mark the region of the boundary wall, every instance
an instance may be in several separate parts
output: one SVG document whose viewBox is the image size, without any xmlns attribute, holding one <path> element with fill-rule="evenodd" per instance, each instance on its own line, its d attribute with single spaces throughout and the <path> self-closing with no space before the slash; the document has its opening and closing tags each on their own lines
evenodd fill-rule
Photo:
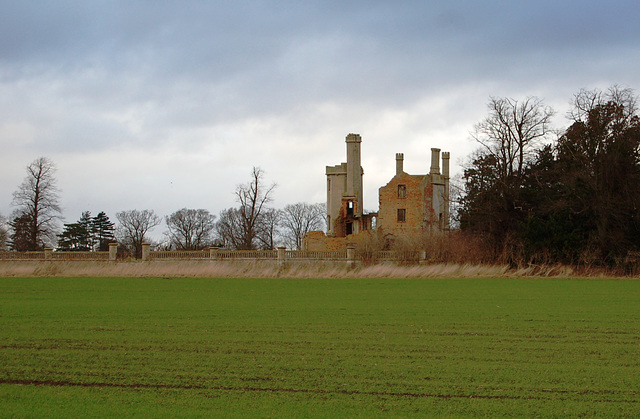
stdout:
<svg viewBox="0 0 640 419">
<path fill-rule="evenodd" d="M 150 251 L 150 244 L 144 243 L 142 251 L 142 261 L 169 261 L 192 260 L 229 261 L 272 261 L 281 263 L 301 261 L 344 261 L 350 265 L 356 262 L 368 262 L 372 263 L 389 261 L 394 262 L 401 262 L 422 263 L 426 262 L 426 252 L 401 252 L 387 251 L 367 252 L 357 251 L 355 246 L 349 246 L 346 250 L 328 251 L 322 251 L 286 250 L 283 246 L 275 250 L 226 250 L 213 247 L 205 250 L 197 251 L 186 251 L 182 250 L 170 251 Z M 0 261 L 109 261 L 118 261 L 125 262 L 133 259 L 117 259 L 117 243 L 112 243 L 108 251 L 98 252 L 56 251 L 49 249 L 33 252 L 12 252 L 0 251 Z"/>
</svg>

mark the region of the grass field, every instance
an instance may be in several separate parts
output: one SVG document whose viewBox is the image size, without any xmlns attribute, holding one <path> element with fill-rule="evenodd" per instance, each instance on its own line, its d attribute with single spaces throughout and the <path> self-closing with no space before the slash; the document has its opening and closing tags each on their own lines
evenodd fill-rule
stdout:
<svg viewBox="0 0 640 419">
<path fill-rule="evenodd" d="M 50 417 L 107 416 L 179 416 L 212 415 L 237 417 L 450 416 L 561 416 L 638 417 L 640 413 L 640 280 L 486 279 L 322 279 L 0 278 L 0 415 Z"/>
</svg>

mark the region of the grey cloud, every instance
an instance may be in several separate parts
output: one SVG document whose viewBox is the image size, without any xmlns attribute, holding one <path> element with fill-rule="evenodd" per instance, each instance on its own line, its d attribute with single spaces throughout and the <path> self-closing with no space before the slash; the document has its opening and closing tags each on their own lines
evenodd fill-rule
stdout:
<svg viewBox="0 0 640 419">
<path fill-rule="evenodd" d="M 637 53 L 640 30 L 634 19 L 639 6 L 633 1 L 546 1 L 530 2 L 496 1 L 398 1 L 273 1 L 85 1 L 55 0 L 38 2 L 8 1 L 0 6 L 0 84 L 29 88 L 23 94 L 16 89 L 4 109 L 23 106 L 25 116 L 37 109 L 45 139 L 72 148 L 83 146 L 83 139 L 95 132 L 95 147 L 121 143 L 161 144 L 182 137 L 175 132 L 192 132 L 253 118 L 286 117 L 301 110 L 310 113 L 327 103 L 360 109 L 403 108 L 430 97 L 442 96 L 465 85 L 484 95 L 484 85 L 501 87 L 497 94 L 540 84 L 594 79 L 592 66 L 607 66 L 599 60 L 620 54 L 612 46 Z M 587 74 L 580 80 L 573 74 Z M 193 142 L 209 140 L 205 136 Z"/>
<path fill-rule="evenodd" d="M 279 3 L 255 2 L 67 2 L 48 2 L 41 8 L 15 5 L 3 14 L 5 23 L 20 22 L 3 26 L 1 39 L 15 39 L 19 42 L 6 42 L 1 50 L 9 62 L 45 63 L 66 73 L 69 68 L 99 66 L 117 77 L 131 73 L 137 74 L 150 89 L 184 81 L 215 87 L 219 83 L 235 83 L 245 94 L 275 96 L 274 90 L 299 89 L 313 99 L 321 100 L 335 94 L 378 97 L 387 95 L 393 83 L 398 94 L 415 92 L 413 85 L 429 80 L 438 85 L 452 82 L 451 68 L 461 68 L 454 76 L 486 76 L 469 73 L 504 62 L 499 58 L 508 55 L 513 63 L 536 48 L 557 48 L 563 45 L 573 47 L 588 32 L 574 22 L 591 22 L 599 18 L 623 20 L 622 12 L 609 5 L 604 12 L 596 3 L 564 4 L 537 2 L 535 6 L 519 5 L 509 2 L 461 2 L 442 4 L 434 2 L 285 2 Z M 586 37 L 584 47 L 593 48 L 593 39 Z M 612 34 L 599 34 L 598 39 L 610 39 Z M 289 58 L 298 58 L 298 62 L 291 66 Z"/>
</svg>

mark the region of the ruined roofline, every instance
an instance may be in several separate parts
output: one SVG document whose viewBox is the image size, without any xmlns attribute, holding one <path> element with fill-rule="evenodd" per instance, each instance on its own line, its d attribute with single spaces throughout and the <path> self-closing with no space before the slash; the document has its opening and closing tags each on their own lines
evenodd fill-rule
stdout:
<svg viewBox="0 0 640 419">
<path fill-rule="evenodd" d="M 344 162 L 343 163 L 333 166 L 326 166 L 326 175 L 345 174 L 347 173 L 347 164 L 348 163 Z"/>
<path fill-rule="evenodd" d="M 421 176 L 440 175 L 449 178 L 449 170 L 450 152 L 446 151 L 442 152 L 440 148 L 431 148 L 431 164 L 429 172 L 425 174 L 409 175 L 412 176 Z M 404 171 L 404 153 L 396 153 L 395 157 L 396 165 L 396 173 L 394 177 L 403 173 L 409 174 Z M 441 161 L 442 163 L 442 171 L 440 165 Z"/>
<path fill-rule="evenodd" d="M 418 175 L 406 173 L 407 172 L 402 172 L 402 173 L 394 175 L 385 185 L 379 187 L 378 189 L 381 189 L 386 187 L 390 185 L 396 178 L 401 177 L 415 178 L 418 179 L 423 182 L 427 180 L 427 182 L 431 180 L 431 175 L 429 174 L 422 175 L 422 174 Z"/>
</svg>

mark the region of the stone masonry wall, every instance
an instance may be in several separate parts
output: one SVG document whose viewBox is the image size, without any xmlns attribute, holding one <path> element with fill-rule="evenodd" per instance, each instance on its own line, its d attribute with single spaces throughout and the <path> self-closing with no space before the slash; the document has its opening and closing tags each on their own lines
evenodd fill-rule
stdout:
<svg viewBox="0 0 640 419">
<path fill-rule="evenodd" d="M 357 234 L 353 234 L 346 237 L 327 237 L 323 231 L 313 231 L 306 234 L 303 240 L 303 249 L 309 251 L 345 251 L 349 245 L 355 245 L 357 249 L 362 246 L 362 243 L 371 240 L 372 235 L 371 231 L 363 231 Z"/>
<path fill-rule="evenodd" d="M 311 251 L 332 251 L 345 250 L 347 245 L 347 239 L 344 237 L 327 237 L 323 231 L 312 231 L 305 234 L 303 245 L 304 250 Z"/>
<path fill-rule="evenodd" d="M 429 177 L 418 175 L 410 175 L 404 172 L 393 177 L 388 184 L 380 188 L 379 193 L 379 213 L 377 223 L 377 227 L 382 229 L 387 233 L 391 233 L 395 235 L 416 233 L 422 231 L 425 227 L 425 210 L 431 207 L 431 199 L 432 185 L 426 181 Z M 406 209 L 406 221 L 402 222 L 398 222 L 398 209 Z M 398 196 L 398 185 L 406 185 L 406 197 L 402 198 Z"/>
</svg>

